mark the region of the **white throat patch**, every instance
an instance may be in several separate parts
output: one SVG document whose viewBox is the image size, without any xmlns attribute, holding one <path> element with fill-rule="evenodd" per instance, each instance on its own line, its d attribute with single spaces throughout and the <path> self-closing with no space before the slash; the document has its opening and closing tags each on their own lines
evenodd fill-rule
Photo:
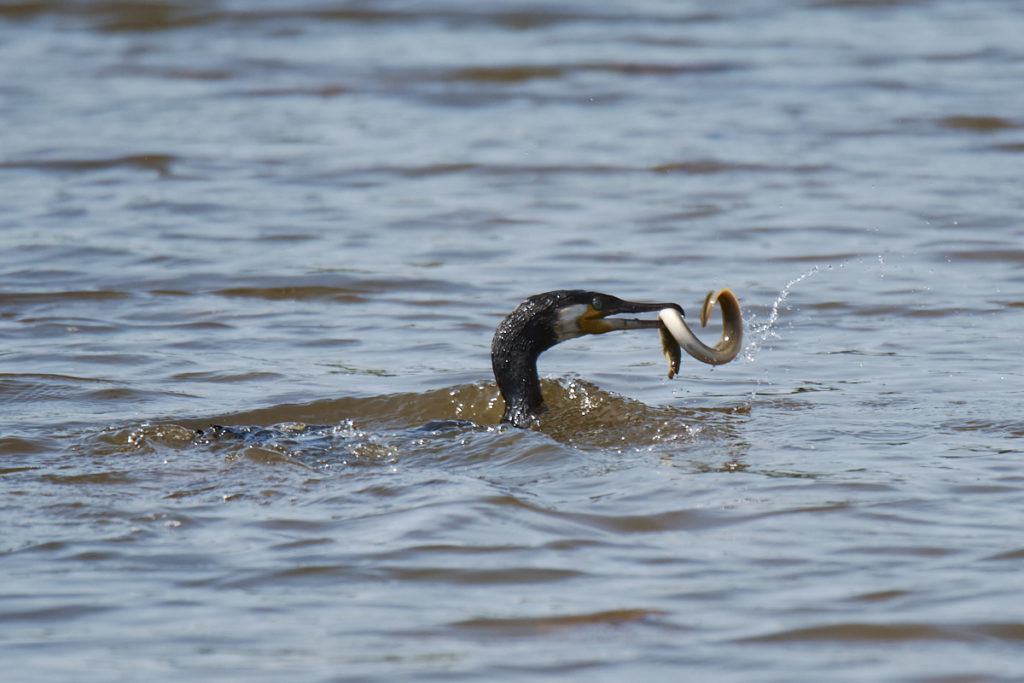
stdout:
<svg viewBox="0 0 1024 683">
<path fill-rule="evenodd" d="M 554 326 L 554 332 L 557 343 L 570 339 L 578 337 L 584 334 L 579 324 L 578 320 L 580 316 L 587 312 L 588 308 L 587 304 L 574 304 L 559 311 Z"/>
</svg>

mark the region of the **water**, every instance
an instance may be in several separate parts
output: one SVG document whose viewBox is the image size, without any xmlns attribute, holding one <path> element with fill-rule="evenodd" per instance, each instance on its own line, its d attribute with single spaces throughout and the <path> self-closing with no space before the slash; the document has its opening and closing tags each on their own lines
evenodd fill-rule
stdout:
<svg viewBox="0 0 1024 683">
<path fill-rule="evenodd" d="M 0 383 L 0 648 L 6 669 L 30 680 L 475 680 L 699 680 L 998 681 L 1024 678 L 1022 392 L 1019 344 L 1024 324 L 1022 198 L 1024 14 L 1013 2 L 894 2 L 469 4 L 161 3 L 38 2 L 0 5 Z M 734 363 L 713 369 L 688 360 L 669 382 L 656 335 L 642 331 L 575 340 L 548 351 L 539 362 L 550 410 L 535 431 L 495 427 L 503 409 L 490 373 L 489 342 L 498 320 L 530 293 L 580 286 L 635 300 L 678 301 L 694 318 L 706 291 L 722 285 L 737 291 L 747 319 L 746 350 Z"/>
</svg>

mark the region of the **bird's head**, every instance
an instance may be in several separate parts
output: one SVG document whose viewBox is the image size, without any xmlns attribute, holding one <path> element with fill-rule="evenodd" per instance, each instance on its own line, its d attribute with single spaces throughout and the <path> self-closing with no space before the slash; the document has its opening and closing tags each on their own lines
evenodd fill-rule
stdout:
<svg viewBox="0 0 1024 683">
<path fill-rule="evenodd" d="M 624 300 L 614 296 L 596 292 L 576 290 L 565 292 L 552 303 L 553 322 L 552 331 L 556 343 L 588 334 L 599 334 L 619 330 L 657 328 L 661 325 L 656 317 L 652 319 L 641 319 L 630 317 L 614 317 L 624 315 L 657 312 L 666 308 L 673 308 L 683 315 L 683 309 L 676 303 L 643 303 Z"/>
<path fill-rule="evenodd" d="M 523 302 L 501 322 L 497 329 L 492 346 L 492 356 L 495 361 L 514 352 L 524 353 L 534 358 L 545 350 L 561 342 L 588 334 L 600 334 L 617 330 L 656 328 L 662 325 L 657 318 L 645 319 L 618 316 L 660 311 L 665 308 L 674 308 L 682 314 L 682 308 L 676 303 L 643 303 L 628 301 L 606 294 L 582 290 L 556 290 L 532 296 Z"/>
</svg>

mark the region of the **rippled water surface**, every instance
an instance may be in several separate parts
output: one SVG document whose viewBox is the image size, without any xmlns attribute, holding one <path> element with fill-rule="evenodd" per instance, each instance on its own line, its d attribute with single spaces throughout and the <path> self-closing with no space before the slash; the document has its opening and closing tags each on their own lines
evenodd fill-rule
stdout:
<svg viewBox="0 0 1024 683">
<path fill-rule="evenodd" d="M 467 3 L 40 2 L 0 4 L 0 657 L 26 680 L 428 680 L 1007 681 L 1024 679 L 1024 399 L 1020 353 L 1024 316 L 1024 10 L 1011 2 L 897 1 Z M 490 371 L 489 344 L 496 323 L 528 294 L 579 287 L 644 301 L 677 301 L 693 314 L 711 287 L 735 289 L 746 314 L 745 352 L 715 370 L 689 360 L 672 381 L 650 330 L 578 339 L 549 350 L 539 363 L 550 411 L 529 431 L 496 426 L 503 408 Z"/>
</svg>

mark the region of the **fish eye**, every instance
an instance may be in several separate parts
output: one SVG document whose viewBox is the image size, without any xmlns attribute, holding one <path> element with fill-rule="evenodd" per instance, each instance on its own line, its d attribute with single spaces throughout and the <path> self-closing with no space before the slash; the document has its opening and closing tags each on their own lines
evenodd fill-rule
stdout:
<svg viewBox="0 0 1024 683">
<path fill-rule="evenodd" d="M 591 303 L 591 305 L 595 310 L 600 311 L 603 307 L 603 302 L 599 297 L 594 297 Z"/>
</svg>

